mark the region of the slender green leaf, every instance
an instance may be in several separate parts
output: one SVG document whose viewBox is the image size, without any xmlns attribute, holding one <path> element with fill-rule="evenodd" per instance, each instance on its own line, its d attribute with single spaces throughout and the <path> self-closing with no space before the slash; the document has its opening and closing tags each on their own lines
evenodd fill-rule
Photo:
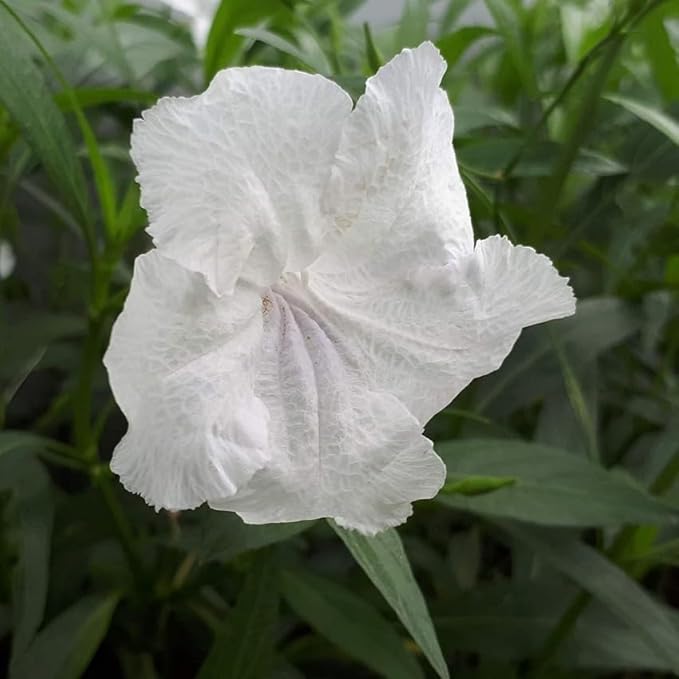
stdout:
<svg viewBox="0 0 679 679">
<path fill-rule="evenodd" d="M 250 0 L 222 0 L 215 14 L 205 49 L 204 62 L 204 72 L 206 81 L 210 81 L 219 69 L 231 64 L 243 43 L 244 38 L 236 34 L 237 29 L 252 26 L 265 21 L 277 12 L 283 10 L 284 6 L 281 0 L 259 0 L 255 3 Z"/>
<path fill-rule="evenodd" d="M 112 616 L 119 600 L 119 594 L 93 595 L 82 599 L 54 619 L 40 632 L 26 652 L 20 657 L 11 674 L 12 679 L 78 679 L 86 669 L 108 630 Z"/>
<path fill-rule="evenodd" d="M 484 0 L 499 32 L 504 39 L 509 56 L 525 88 L 531 96 L 536 96 L 538 91 L 536 80 L 530 56 L 529 45 L 523 26 L 523 11 L 521 7 L 521 3 L 514 0 Z"/>
<path fill-rule="evenodd" d="M 428 26 L 430 15 L 430 8 L 431 0 L 405 0 L 401 17 L 399 21 L 395 39 L 394 51 L 397 52 L 406 47 L 415 47 L 427 39 L 428 35 Z"/>
<path fill-rule="evenodd" d="M 82 109 L 113 103 L 130 103 L 152 105 L 157 99 L 157 95 L 151 92 L 126 88 L 101 88 L 97 87 L 87 88 L 86 87 L 74 89 L 70 92 L 57 92 L 54 96 L 54 100 L 62 111 L 73 111 L 74 99 Z"/>
<path fill-rule="evenodd" d="M 327 75 L 331 74 L 332 68 L 322 51 L 319 50 L 313 54 L 304 50 L 292 42 L 268 30 L 259 28 L 243 28 L 235 31 L 235 34 L 244 37 L 260 42 L 294 58 L 302 64 L 306 65 L 312 71 Z"/>
<path fill-rule="evenodd" d="M 447 679 L 449 675 L 424 598 L 414 577 L 398 533 L 393 529 L 386 530 L 373 537 L 366 537 L 354 531 L 349 531 L 330 521 L 332 527 L 342 540 L 362 568 L 393 609 L 440 677 Z"/>
<path fill-rule="evenodd" d="M 608 3 L 595 0 L 580 4 L 567 0 L 559 6 L 561 17 L 561 26 L 564 45 L 569 62 L 574 65 L 583 58 L 609 31 L 612 19 Z"/>
<path fill-rule="evenodd" d="M 64 119 L 54 102 L 41 73 L 34 64 L 32 47 L 26 36 L 4 4 L 0 3 L 0 101 L 22 132 L 53 183 L 61 192 L 66 202 L 80 220 L 86 220 L 89 211 L 85 179 L 82 168 L 78 162 L 74 143 Z"/>
<path fill-rule="evenodd" d="M 679 123 L 665 113 L 642 102 L 630 98 L 608 93 L 604 98 L 622 107 L 640 119 L 654 127 L 663 134 L 675 144 L 679 145 Z"/>
<path fill-rule="evenodd" d="M 488 493 L 504 487 L 513 485 L 518 480 L 514 477 L 471 476 L 468 476 L 464 478 L 447 482 L 440 491 L 444 494 L 458 494 L 472 496 Z"/>
<path fill-rule="evenodd" d="M 466 26 L 454 32 L 440 38 L 436 41 L 436 45 L 450 68 L 456 66 L 460 58 L 464 53 L 468 49 L 476 42 L 480 39 L 496 35 L 496 31 L 484 26 Z"/>
<path fill-rule="evenodd" d="M 540 579 L 501 579 L 495 582 L 480 584 L 473 590 L 453 598 L 435 619 L 446 652 L 472 653 L 509 662 L 519 662 L 540 652 L 549 633 L 558 623 L 568 603 L 577 593 L 577 588 L 568 583 L 555 581 L 544 574 Z M 669 671 L 671 667 L 639 634 L 597 602 L 592 602 L 582 614 L 571 636 L 565 640 L 557 658 L 558 666 L 586 670 L 618 671 L 643 670 Z M 678 625 L 679 616 L 675 613 L 666 611 Z"/>
<path fill-rule="evenodd" d="M 369 24 L 367 22 L 363 24 L 364 34 L 365 49 L 368 63 L 371 73 L 376 73 L 383 64 L 384 63 L 384 59 L 375 43 Z"/>
<path fill-rule="evenodd" d="M 222 679 L 226 677 L 237 677 L 241 679 L 262 679 L 268 677 L 272 662 L 275 642 L 275 630 L 278 613 L 278 575 L 269 554 L 263 554 L 258 557 L 246 580 L 235 607 L 229 617 L 229 623 L 222 633 L 218 635 L 209 654 L 200 669 L 197 679 Z"/>
<path fill-rule="evenodd" d="M 468 170 L 478 175 L 500 180 L 505 167 L 522 143 L 519 139 L 498 137 L 487 139 L 473 139 L 458 148 L 459 161 Z M 563 145 L 546 141 L 532 144 L 522 156 L 512 172 L 514 177 L 548 177 L 563 150 Z M 573 171 L 581 174 L 593 176 L 606 176 L 626 173 L 628 168 L 614 159 L 589 149 L 579 149 L 573 164 Z"/>
<path fill-rule="evenodd" d="M 440 21 L 440 28 L 443 33 L 447 33 L 453 28 L 461 14 L 465 11 L 472 1 L 473 0 L 448 0 L 448 5 L 445 12 Z"/>
<path fill-rule="evenodd" d="M 374 607 L 350 591 L 324 578 L 308 573 L 285 572 L 282 578 L 282 588 L 285 599 L 300 617 L 307 621 L 321 634 L 346 652 L 379 674 L 390 679 L 416 679 L 424 676 L 413 655 L 407 651 L 403 641 L 390 624 Z"/>
<path fill-rule="evenodd" d="M 489 439 L 438 443 L 435 448 L 447 466 L 449 484 L 480 477 L 510 477 L 515 481 L 486 494 L 470 495 L 441 493 L 436 499 L 447 506 L 484 515 L 513 518 L 533 523 L 566 526 L 602 526 L 626 523 L 675 523 L 679 518 L 679 513 L 671 506 L 653 497 L 621 473 L 610 472 L 582 457 L 553 448 L 537 444 L 512 440 Z"/>
<path fill-rule="evenodd" d="M 12 582 L 13 634 L 12 657 L 12 668 L 26 652 L 42 622 L 46 601 L 49 570 L 49 559 L 54 510 L 49 478 L 43 467 L 26 448 L 27 440 L 19 442 L 13 432 L 0 438 L 0 490 L 10 491 L 10 507 L 16 529 L 13 538 L 16 544 L 19 559 L 14 568 Z"/>
<path fill-rule="evenodd" d="M 523 526 L 508 523 L 502 525 L 512 538 L 534 552 L 546 563 L 595 597 L 613 613 L 623 620 L 662 658 L 666 660 L 675 673 L 679 672 L 679 628 L 663 607 L 659 604 L 636 582 L 598 552 L 575 539 L 550 529 Z"/>
<path fill-rule="evenodd" d="M 679 101 L 679 61 L 677 53 L 671 41 L 664 23 L 663 12 L 656 11 L 647 16 L 640 28 L 646 54 L 654 77 L 667 103 Z"/>
</svg>

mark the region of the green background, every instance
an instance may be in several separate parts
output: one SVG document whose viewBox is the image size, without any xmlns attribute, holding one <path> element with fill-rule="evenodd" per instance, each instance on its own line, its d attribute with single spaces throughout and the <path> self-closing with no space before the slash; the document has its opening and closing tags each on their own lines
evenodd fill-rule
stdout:
<svg viewBox="0 0 679 679">
<path fill-rule="evenodd" d="M 204 49 L 196 50 L 186 20 L 166 8 L 116 0 L 0 0 L 0 236 L 15 252 L 16 268 L 0 285 L 0 665 L 11 679 L 234 677 L 240 679 L 477 677 L 481 679 L 666 676 L 679 673 L 679 495 L 674 486 L 679 470 L 679 4 L 676 0 L 485 0 L 469 15 L 470 0 L 408 0 L 396 26 L 363 26 L 352 17 L 361 0 L 225 0 L 219 5 Z M 134 257 L 150 247 L 128 150 L 131 121 L 160 95 L 200 93 L 220 67 L 252 64 L 277 65 L 323 73 L 359 97 L 366 78 L 394 54 L 429 37 L 450 64 L 444 83 L 456 115 L 455 146 L 478 238 L 498 232 L 546 253 L 571 280 L 579 300 L 577 315 L 526 331 L 500 370 L 476 382 L 428 425 L 427 432 L 448 464 L 449 480 L 437 499 L 418 503 L 408 524 L 369 540 L 323 521 L 246 527 L 235 515 L 208 511 L 157 513 L 121 488 L 106 464 L 126 425 L 110 394 L 100 359 L 126 295 Z"/>
</svg>

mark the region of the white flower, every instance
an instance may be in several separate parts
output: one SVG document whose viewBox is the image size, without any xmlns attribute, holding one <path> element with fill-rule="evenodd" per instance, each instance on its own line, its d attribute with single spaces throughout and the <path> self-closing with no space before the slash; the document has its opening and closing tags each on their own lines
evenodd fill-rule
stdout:
<svg viewBox="0 0 679 679">
<path fill-rule="evenodd" d="M 0 280 L 6 279 L 13 273 L 16 261 L 13 249 L 9 243 L 4 240 L 0 240 Z"/>
<path fill-rule="evenodd" d="M 219 73 L 204 94 L 188 99 L 164 98 L 134 125 L 132 151 L 156 249 L 137 259 L 129 298 L 114 328 L 106 361 L 114 394 L 129 422 L 129 430 L 113 455 L 112 467 L 127 488 L 157 507 L 183 510 L 208 502 L 213 508 L 237 512 L 248 523 L 287 522 L 324 516 L 368 534 L 402 523 L 411 512 L 411 501 L 434 496 L 444 482 L 445 468 L 422 433 L 424 424 L 475 378 L 498 368 L 524 327 L 574 312 L 573 292 L 546 257 L 496 236 L 474 243 L 467 202 L 452 148 L 453 114 L 439 83 L 446 67 L 434 45 L 427 43 L 401 53 L 370 79 L 356 107 L 338 86 L 318 75 L 262 67 L 228 69 Z"/>
</svg>

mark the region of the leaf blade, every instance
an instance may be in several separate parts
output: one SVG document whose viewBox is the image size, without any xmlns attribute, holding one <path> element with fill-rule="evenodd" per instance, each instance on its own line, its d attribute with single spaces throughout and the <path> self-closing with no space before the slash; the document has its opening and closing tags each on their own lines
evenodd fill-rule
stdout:
<svg viewBox="0 0 679 679">
<path fill-rule="evenodd" d="M 363 570 L 391 606 L 440 677 L 448 679 L 449 673 L 423 596 L 413 574 L 398 533 L 393 529 L 389 529 L 369 538 L 343 528 L 330 521 L 331 528 L 337 533 Z"/>
</svg>

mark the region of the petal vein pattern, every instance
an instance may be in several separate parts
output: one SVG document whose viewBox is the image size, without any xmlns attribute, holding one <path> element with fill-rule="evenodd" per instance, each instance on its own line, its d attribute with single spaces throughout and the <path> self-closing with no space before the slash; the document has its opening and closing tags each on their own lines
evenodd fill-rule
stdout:
<svg viewBox="0 0 679 679">
<path fill-rule="evenodd" d="M 411 501 L 434 496 L 444 481 L 445 467 L 433 451 L 431 442 L 422 435 L 422 426 L 394 396 L 386 392 L 372 390 L 362 377 L 361 366 L 353 364 L 350 347 L 344 346 L 341 336 L 330 335 L 321 323 L 302 282 L 297 277 L 287 277 L 286 281 L 272 290 L 265 299 L 264 334 L 254 392 L 267 405 L 272 451 L 271 463 L 256 473 L 239 493 L 223 500 L 210 502 L 212 507 L 237 511 L 247 523 L 267 523 L 333 516 L 340 524 L 370 533 L 402 523 L 411 512 Z"/>
<path fill-rule="evenodd" d="M 340 87 L 320 76 L 273 68 L 254 67 L 226 69 L 217 75 L 205 93 L 191 98 L 163 98 L 134 124 L 131 154 L 138 169 L 142 204 L 150 216 L 149 232 L 162 252 L 189 270 L 203 273 L 214 292 L 229 294 L 240 278 L 265 287 L 275 282 L 284 271 L 300 271 L 318 256 L 320 243 L 331 225 L 321 210 L 321 193 L 326 185 L 344 121 L 351 111 L 351 99 Z"/>
<path fill-rule="evenodd" d="M 151 504 L 170 509 L 184 509 L 198 506 L 210 498 L 230 495 L 269 459 L 267 411 L 253 391 L 254 357 L 262 332 L 259 294 L 241 285 L 228 299 L 219 298 L 209 289 L 201 275 L 187 271 L 155 251 L 137 258 L 131 289 L 124 308 L 115 325 L 104 361 L 115 398 L 129 422 L 128 432 L 114 452 L 111 467 L 128 489 L 141 495 Z"/>
<path fill-rule="evenodd" d="M 446 65 L 429 42 L 416 49 L 403 51 L 367 82 L 366 91 L 352 112 L 348 95 L 322 77 L 258 67 L 223 71 L 200 98 L 161 100 L 135 128 L 132 151 L 157 250 L 138 258 L 128 301 L 115 326 L 105 360 L 115 397 L 129 421 L 129 430 L 114 453 L 112 467 L 127 487 L 158 507 L 189 508 L 207 501 L 213 508 L 237 512 L 249 524 L 328 517 L 368 535 L 406 520 L 414 500 L 433 497 L 444 482 L 445 468 L 422 433 L 425 423 L 475 378 L 499 368 L 524 327 L 571 314 L 576 306 L 572 290 L 546 257 L 497 235 L 474 243 L 466 197 L 452 148 L 453 114 L 440 84 Z"/>
</svg>

